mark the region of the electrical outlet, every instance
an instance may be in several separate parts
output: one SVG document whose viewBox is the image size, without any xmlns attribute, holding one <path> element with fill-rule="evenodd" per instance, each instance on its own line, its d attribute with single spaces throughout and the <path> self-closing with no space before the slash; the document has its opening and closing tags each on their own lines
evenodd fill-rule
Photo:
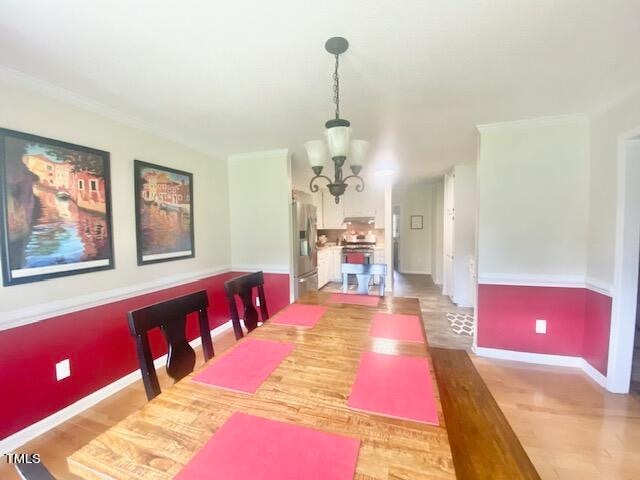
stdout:
<svg viewBox="0 0 640 480">
<path fill-rule="evenodd" d="M 536 333 L 541 334 L 546 334 L 547 328 L 547 321 L 543 319 L 536 319 L 535 330 Z"/>
<path fill-rule="evenodd" d="M 56 372 L 56 379 L 59 381 L 70 376 L 71 372 L 70 371 L 70 364 L 69 359 L 65 359 L 55 364 Z"/>
<path fill-rule="evenodd" d="M 256 306 L 259 307 L 260 307 L 260 301 L 259 297 L 256 297 L 255 302 Z"/>
</svg>

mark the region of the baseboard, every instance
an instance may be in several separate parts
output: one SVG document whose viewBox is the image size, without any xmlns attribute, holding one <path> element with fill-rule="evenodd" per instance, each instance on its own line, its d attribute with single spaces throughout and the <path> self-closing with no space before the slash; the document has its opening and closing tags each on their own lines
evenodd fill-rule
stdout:
<svg viewBox="0 0 640 480">
<path fill-rule="evenodd" d="M 606 377 L 587 362 L 584 358 L 575 356 L 569 356 L 523 352 L 474 346 L 471 350 L 477 355 L 483 357 L 515 361 L 526 363 L 553 366 L 573 367 L 581 370 L 602 387 L 606 389 Z"/>
<path fill-rule="evenodd" d="M 401 270 L 400 273 L 403 274 L 412 274 L 427 275 L 431 275 L 431 273 L 430 271 L 426 271 L 408 270 Z"/>
<path fill-rule="evenodd" d="M 141 374 L 139 369 L 94 392 L 68 406 L 37 422 L 5 438 L 0 441 L 0 455 L 12 452 L 29 441 L 43 434 L 114 394 L 133 383 L 141 379 Z M 211 336 L 215 337 L 232 328 L 232 323 L 229 321 L 211 330 Z M 156 369 L 165 365 L 167 356 L 166 354 L 154 360 L 154 365 Z M 189 342 L 194 349 L 202 344 L 200 336 Z"/>
<path fill-rule="evenodd" d="M 475 354 L 479 356 L 498 359 L 517 361 L 526 363 L 556 366 L 581 367 L 583 359 L 581 357 L 523 352 L 508 350 L 483 347 L 476 347 L 472 349 Z"/>
<path fill-rule="evenodd" d="M 590 377 L 603 388 L 607 389 L 607 379 L 605 375 L 604 375 L 590 364 L 590 363 L 583 358 L 581 364 L 581 369 Z"/>
</svg>

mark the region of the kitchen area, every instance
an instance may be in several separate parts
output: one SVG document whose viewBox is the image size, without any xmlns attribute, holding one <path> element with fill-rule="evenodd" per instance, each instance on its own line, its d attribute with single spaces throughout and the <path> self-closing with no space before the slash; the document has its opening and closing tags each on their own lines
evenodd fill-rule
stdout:
<svg viewBox="0 0 640 480">
<path fill-rule="evenodd" d="M 385 263 L 385 189 L 373 187 L 358 193 L 355 189 L 348 189 L 337 204 L 329 191 L 321 189 L 314 193 L 297 190 L 292 191 L 293 207 L 294 245 L 294 293 L 296 298 L 308 290 L 327 288 L 336 289 L 341 288 L 343 263 Z M 378 286 L 380 279 L 374 275 L 370 287 Z M 355 286 L 356 279 L 354 275 L 348 282 Z"/>
</svg>

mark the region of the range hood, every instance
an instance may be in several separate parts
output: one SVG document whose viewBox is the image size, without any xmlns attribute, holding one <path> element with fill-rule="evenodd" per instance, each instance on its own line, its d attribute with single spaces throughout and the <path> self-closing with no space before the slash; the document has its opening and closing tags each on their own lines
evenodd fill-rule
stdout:
<svg viewBox="0 0 640 480">
<path fill-rule="evenodd" d="M 359 217 L 354 216 L 350 217 L 345 217 L 343 221 L 344 224 L 350 223 L 353 224 L 364 224 L 375 225 L 375 217 L 371 216 L 365 216 Z"/>
</svg>

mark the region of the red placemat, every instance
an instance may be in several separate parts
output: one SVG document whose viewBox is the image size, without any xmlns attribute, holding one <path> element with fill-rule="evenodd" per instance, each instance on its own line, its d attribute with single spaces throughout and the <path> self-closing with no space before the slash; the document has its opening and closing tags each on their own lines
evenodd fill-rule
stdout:
<svg viewBox="0 0 640 480">
<path fill-rule="evenodd" d="M 383 338 L 413 342 L 424 342 L 423 331 L 420 318 L 414 315 L 375 313 L 373 316 L 369 331 L 371 337 Z"/>
<path fill-rule="evenodd" d="M 436 425 L 439 423 L 429 368 L 429 363 L 427 358 L 407 356 L 383 354 L 371 352 L 364 352 L 361 356 L 356 378 L 348 402 L 350 408 L 371 413 Z"/>
<path fill-rule="evenodd" d="M 378 306 L 380 297 L 375 296 L 352 294 L 334 293 L 329 297 L 328 301 L 331 303 L 337 303 L 357 305 L 366 306 Z"/>
<path fill-rule="evenodd" d="M 215 434 L 178 474 L 174 479 L 183 480 L 317 480 L 353 480 L 359 449 L 360 441 L 356 439 L 237 412 L 226 421 Z"/>
<path fill-rule="evenodd" d="M 294 344 L 247 338 L 234 348 L 193 377 L 194 381 L 244 393 L 255 393 L 259 387 L 279 365 L 282 361 L 294 348 Z"/>
<path fill-rule="evenodd" d="M 314 327 L 319 320 L 326 311 L 326 307 L 315 305 L 293 304 L 280 311 L 277 315 L 268 320 L 270 322 L 275 324 L 305 327 Z"/>
</svg>

